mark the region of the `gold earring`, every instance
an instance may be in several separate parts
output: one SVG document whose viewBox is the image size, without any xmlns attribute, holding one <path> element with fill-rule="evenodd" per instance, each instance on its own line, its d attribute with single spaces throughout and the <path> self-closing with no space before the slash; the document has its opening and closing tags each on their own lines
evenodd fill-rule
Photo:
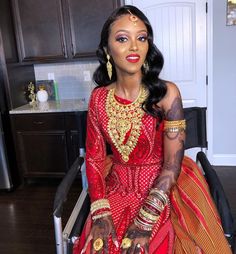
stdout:
<svg viewBox="0 0 236 254">
<path fill-rule="evenodd" d="M 149 71 L 149 65 L 147 61 L 146 60 L 143 64 L 143 66 L 145 74 Z"/>
<path fill-rule="evenodd" d="M 110 58 L 110 55 L 108 54 L 105 56 L 107 57 L 107 61 L 106 66 L 108 75 L 110 80 L 111 80 L 112 76 L 112 65 L 110 61 L 109 62 Z"/>
</svg>

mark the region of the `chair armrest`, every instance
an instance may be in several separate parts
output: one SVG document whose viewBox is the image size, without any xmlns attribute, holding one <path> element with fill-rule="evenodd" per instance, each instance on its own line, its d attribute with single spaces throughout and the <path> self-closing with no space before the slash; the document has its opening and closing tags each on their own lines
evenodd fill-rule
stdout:
<svg viewBox="0 0 236 254">
<path fill-rule="evenodd" d="M 82 157 L 78 157 L 73 164 L 67 173 L 58 187 L 56 193 L 54 200 L 53 212 L 54 216 L 59 217 L 57 218 L 61 217 L 63 209 L 63 205 L 66 200 L 67 200 L 67 196 L 72 184 L 76 177 L 81 167 L 84 162 L 84 158 Z"/>
<path fill-rule="evenodd" d="M 210 191 L 212 197 L 214 201 L 221 219 L 222 225 L 224 232 L 225 235 L 230 245 L 233 246 L 234 244 L 234 222 L 229 203 L 219 178 L 218 177 L 216 172 L 210 163 L 206 156 L 204 152 L 198 152 L 197 156 L 197 160 L 200 164 L 205 174 L 205 178 L 208 184 Z"/>
</svg>

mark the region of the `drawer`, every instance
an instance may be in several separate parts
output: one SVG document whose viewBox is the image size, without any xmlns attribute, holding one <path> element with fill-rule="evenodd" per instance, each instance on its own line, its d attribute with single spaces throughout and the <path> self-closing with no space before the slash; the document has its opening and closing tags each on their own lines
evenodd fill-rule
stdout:
<svg viewBox="0 0 236 254">
<path fill-rule="evenodd" d="M 43 130 L 64 130 L 65 128 L 65 118 L 63 112 L 62 114 L 58 113 L 56 114 L 52 113 L 46 113 L 44 114 L 26 114 L 12 115 L 12 119 L 14 124 L 15 130 L 25 130 L 29 131 L 38 130 L 42 131 Z"/>
</svg>

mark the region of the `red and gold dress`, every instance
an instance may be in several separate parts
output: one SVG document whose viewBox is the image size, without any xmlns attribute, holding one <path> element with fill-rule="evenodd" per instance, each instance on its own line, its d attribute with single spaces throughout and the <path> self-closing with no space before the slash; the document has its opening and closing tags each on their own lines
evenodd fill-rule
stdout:
<svg viewBox="0 0 236 254">
<path fill-rule="evenodd" d="M 128 153 L 128 158 L 119 149 L 117 142 L 114 142 L 116 133 L 112 127 L 112 122 L 110 118 L 109 107 L 108 103 L 109 89 L 102 87 L 94 90 L 91 96 L 88 115 L 87 130 L 86 155 L 86 171 L 88 180 L 90 197 L 92 202 L 99 199 L 104 198 L 108 199 L 110 203 L 112 216 L 120 245 L 128 227 L 133 221 L 150 190 L 155 179 L 159 176 L 162 169 L 163 159 L 163 122 L 159 123 L 157 119 L 145 113 L 141 114 L 141 123 L 139 127 L 136 131 L 139 132 L 139 136 L 132 135 L 133 139 L 130 139 L 131 133 L 129 130 L 123 138 L 123 143 L 131 143 L 127 149 Z M 200 171 L 194 162 L 189 158 L 185 157 L 182 163 L 181 172 L 177 184 L 172 190 L 170 195 L 171 207 L 171 213 L 169 219 L 157 229 L 154 226 L 150 242 L 149 253 L 167 254 L 174 253 L 180 254 L 184 253 L 189 254 L 195 254 L 204 253 L 209 254 L 222 253 L 226 254 L 231 252 L 225 239 L 218 215 L 209 193 L 208 187 Z M 91 216 L 89 215 L 82 234 L 79 240 L 75 243 L 73 254 L 79 253 L 84 246 L 85 240 L 91 229 Z M 110 144 L 113 153 L 112 166 L 110 173 L 106 172 L 106 142 Z M 121 253 L 121 249 L 117 249 L 110 239 L 109 246 L 109 254 Z M 115 96 L 118 103 L 127 105 L 131 102 Z M 89 244 L 86 253 L 90 253 L 91 244 Z"/>
</svg>

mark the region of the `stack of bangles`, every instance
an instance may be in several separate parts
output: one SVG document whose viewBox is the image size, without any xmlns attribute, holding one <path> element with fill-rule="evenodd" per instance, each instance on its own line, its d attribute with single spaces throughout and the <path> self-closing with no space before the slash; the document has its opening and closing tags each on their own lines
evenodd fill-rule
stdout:
<svg viewBox="0 0 236 254">
<path fill-rule="evenodd" d="M 156 188 L 152 188 L 147 198 L 141 208 L 137 216 L 134 220 L 134 224 L 139 228 L 143 230 L 149 231 L 153 231 L 152 230 L 155 224 L 159 221 L 161 214 L 166 207 L 166 211 L 165 216 L 167 218 L 169 217 L 170 209 L 170 204 L 168 196 L 162 191 Z"/>
<path fill-rule="evenodd" d="M 97 219 L 105 217 L 111 215 L 110 206 L 108 199 L 99 199 L 99 200 L 92 202 L 90 210 L 92 217 L 92 219 L 93 221 Z"/>
</svg>

